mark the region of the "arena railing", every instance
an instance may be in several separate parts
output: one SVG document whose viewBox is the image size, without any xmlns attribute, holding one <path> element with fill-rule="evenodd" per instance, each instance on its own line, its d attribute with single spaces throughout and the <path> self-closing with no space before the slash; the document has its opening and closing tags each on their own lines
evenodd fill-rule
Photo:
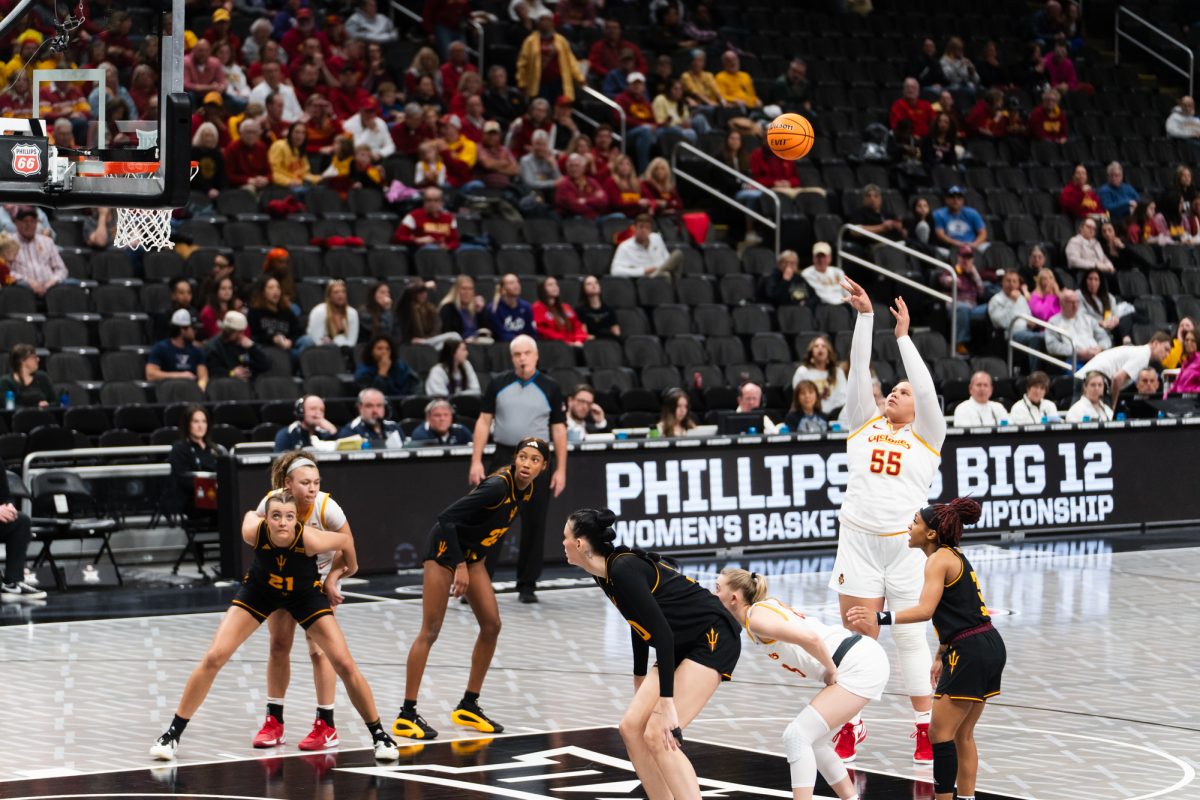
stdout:
<svg viewBox="0 0 1200 800">
<path fill-rule="evenodd" d="M 1072 352 L 1077 352 L 1074 339 L 1069 331 L 1032 316 L 1024 314 L 1015 314 L 1009 324 L 1006 332 L 1007 344 L 1007 358 L 1009 373 L 1012 373 L 1014 361 L 1013 352 L 1017 350 L 1040 360 L 1054 365 L 1068 372 L 1074 372 L 1075 366 L 1046 352 L 1040 351 L 1012 339 L 1013 329 L 1017 321 L 1023 321 L 1032 325 L 1055 332 L 1066 339 L 1071 343 Z M 1074 392 L 1072 397 L 1074 401 Z"/>
<path fill-rule="evenodd" d="M 888 278 L 948 304 L 952 348 L 957 342 L 957 317 L 953 310 L 957 304 L 957 276 L 954 268 L 943 261 L 872 232 L 858 225 L 846 223 L 839 228 L 837 240 L 837 266 L 841 269 L 843 258 L 855 264 L 888 277 Z M 951 278 L 950 294 L 932 288 L 845 250 L 842 245 L 847 231 L 872 240 L 880 244 L 900 251 L 911 257 L 928 264 L 941 271 L 948 272 Z"/>
<path fill-rule="evenodd" d="M 616 113 L 619 120 L 619 134 L 614 133 L 614 137 L 619 142 L 622 154 L 626 152 L 626 144 L 627 122 L 625 110 L 613 100 L 600 92 L 587 85 L 581 85 L 580 88 L 583 93 L 609 107 Z M 574 110 L 573 114 L 584 120 L 595 128 L 603 123 L 578 110 Z"/>
<path fill-rule="evenodd" d="M 755 180 L 751 177 L 733 168 L 685 141 L 676 143 L 671 155 L 671 163 L 672 171 L 677 179 L 681 178 L 702 189 L 723 202 L 740 210 L 748 216 L 774 231 L 775 243 L 774 250 L 777 260 L 781 250 L 781 233 L 782 205 L 778 193 Z M 757 211 L 709 185 L 704 180 L 681 170 L 678 165 L 678 155 L 682 151 L 694 156 L 758 191 L 773 201 L 774 207 L 774 219 L 769 219 Z"/>
<path fill-rule="evenodd" d="M 1123 38 L 1186 79 L 1188 86 L 1188 95 L 1194 95 L 1195 63 L 1195 51 L 1145 19 L 1124 6 L 1118 6 L 1115 12 L 1114 31 L 1114 63 L 1119 65 L 1121 56 L 1120 45 Z M 1159 37 L 1157 49 L 1138 38 L 1129 29 L 1128 20 L 1125 28 L 1121 27 L 1123 18 L 1131 20 Z M 1188 66 L 1186 70 L 1181 66 L 1164 57 L 1159 50 L 1168 45 L 1184 52 L 1187 58 Z"/>
</svg>

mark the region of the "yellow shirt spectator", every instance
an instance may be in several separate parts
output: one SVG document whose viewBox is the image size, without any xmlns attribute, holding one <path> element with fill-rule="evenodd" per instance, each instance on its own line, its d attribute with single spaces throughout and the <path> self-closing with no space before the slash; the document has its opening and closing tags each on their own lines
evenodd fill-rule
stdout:
<svg viewBox="0 0 1200 800">
<path fill-rule="evenodd" d="M 314 182 L 320 179 L 310 173 L 310 166 L 306 153 L 302 150 L 297 153 L 284 138 L 272 143 L 268 151 L 268 159 L 271 169 L 271 178 L 273 184 L 286 187 L 301 186 L 307 183 Z"/>
<path fill-rule="evenodd" d="M 762 103 L 757 96 L 752 80 L 749 74 L 743 71 L 731 71 L 723 70 L 715 76 L 715 81 L 721 96 L 727 103 L 740 103 L 749 108 L 758 108 Z"/>
<path fill-rule="evenodd" d="M 475 142 L 461 135 L 453 142 L 447 142 L 447 150 L 451 156 L 464 163 L 471 168 L 475 166 L 477 159 L 477 148 Z"/>
<path fill-rule="evenodd" d="M 684 89 L 685 95 L 698 98 L 703 105 L 722 105 L 722 95 L 712 73 L 707 71 L 702 71 L 698 74 L 690 70 L 683 73 L 681 80 Z"/>
</svg>

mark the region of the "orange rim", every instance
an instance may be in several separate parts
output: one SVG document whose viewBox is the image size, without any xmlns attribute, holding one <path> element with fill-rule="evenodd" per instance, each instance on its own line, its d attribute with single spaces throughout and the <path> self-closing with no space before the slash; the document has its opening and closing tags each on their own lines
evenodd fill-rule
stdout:
<svg viewBox="0 0 1200 800">
<path fill-rule="evenodd" d="M 137 162 L 112 161 L 103 163 L 103 172 L 76 172 L 81 177 L 119 177 L 135 175 L 146 175 L 156 172 L 159 166 L 159 162 Z M 199 168 L 199 163 L 191 160 L 190 165 L 192 172 Z"/>
</svg>

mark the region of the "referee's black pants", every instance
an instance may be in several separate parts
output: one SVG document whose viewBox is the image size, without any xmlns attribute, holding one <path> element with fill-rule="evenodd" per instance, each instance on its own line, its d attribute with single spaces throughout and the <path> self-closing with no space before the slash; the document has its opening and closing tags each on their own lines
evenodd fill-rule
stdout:
<svg viewBox="0 0 1200 800">
<path fill-rule="evenodd" d="M 31 519 L 26 515 L 20 512 L 15 520 L 7 523 L 0 523 L 0 543 L 5 544 L 5 558 L 4 583 L 13 584 L 24 580 L 24 571 L 28 546 L 31 540 Z"/>
<path fill-rule="evenodd" d="M 518 557 L 517 564 L 517 591 L 533 591 L 542 572 L 547 515 L 550 498 L 550 479 L 555 467 L 553 456 L 547 467 L 533 483 L 534 490 L 532 500 L 522 508 Z M 516 452 L 513 448 L 498 445 L 486 468 L 488 474 L 511 463 Z M 494 576 L 497 559 L 489 558 L 485 561 L 489 576 Z"/>
</svg>

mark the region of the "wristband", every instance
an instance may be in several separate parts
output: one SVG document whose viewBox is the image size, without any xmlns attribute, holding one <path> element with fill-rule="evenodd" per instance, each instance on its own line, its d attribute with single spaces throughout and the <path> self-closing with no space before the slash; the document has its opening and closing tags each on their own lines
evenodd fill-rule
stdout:
<svg viewBox="0 0 1200 800">
<path fill-rule="evenodd" d="M 893 625 L 892 614 L 890 611 L 881 611 L 877 613 L 877 621 L 880 626 L 889 625 Z"/>
</svg>

